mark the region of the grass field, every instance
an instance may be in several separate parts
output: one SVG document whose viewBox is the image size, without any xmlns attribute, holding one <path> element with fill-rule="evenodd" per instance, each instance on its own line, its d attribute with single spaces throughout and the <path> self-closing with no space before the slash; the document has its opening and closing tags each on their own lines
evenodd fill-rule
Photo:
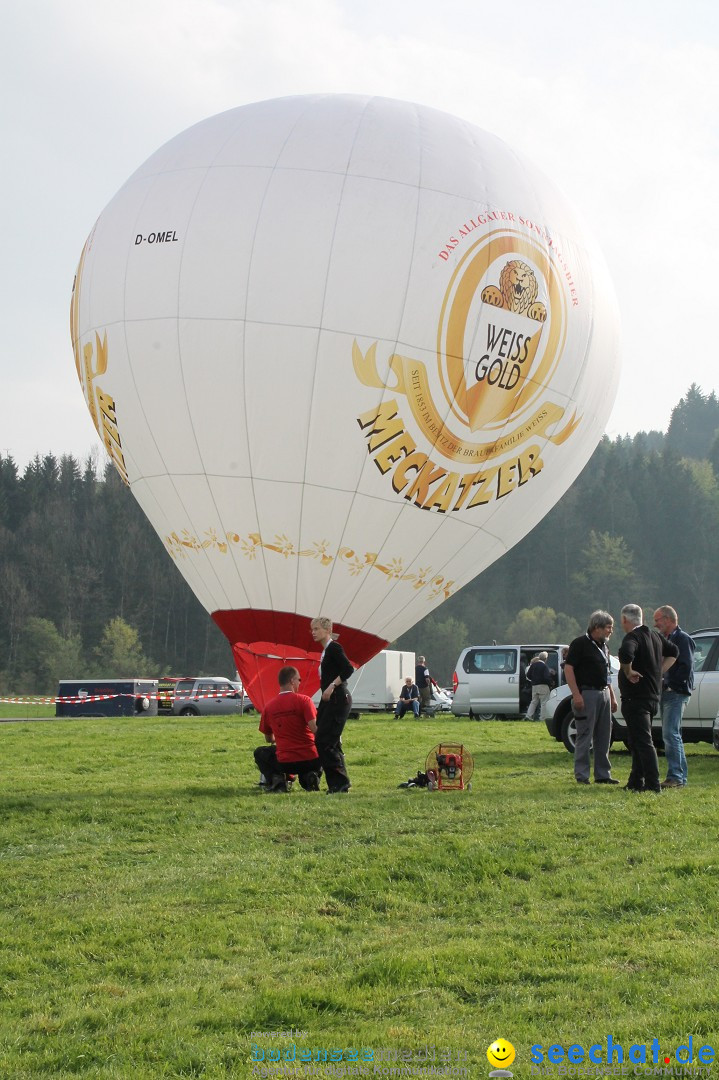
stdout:
<svg viewBox="0 0 719 1080">
<path fill-rule="evenodd" d="M 0 1078 L 65 1078 L 244 1077 L 253 1075 L 252 1053 L 288 1051 L 289 1041 L 251 1033 L 299 1028 L 296 1049 L 369 1048 L 385 1060 L 400 1051 L 448 1051 L 469 1076 L 486 1076 L 488 1043 L 502 1036 L 517 1048 L 514 1077 L 530 1076 L 529 1046 L 580 1043 L 660 1044 L 670 1057 L 688 1036 L 719 1049 L 717 996 L 719 847 L 719 755 L 706 744 L 688 748 L 690 788 L 653 797 L 573 783 L 570 756 L 538 724 L 368 718 L 348 723 L 345 745 L 354 790 L 346 797 L 294 791 L 290 796 L 262 794 L 249 751 L 258 743 L 257 718 L 172 718 L 1 724 L 0 858 Z M 471 792 L 454 793 L 398 789 L 441 738 L 465 742 L 477 760 Z M 626 780 L 628 754 L 614 752 L 614 775 Z"/>
<path fill-rule="evenodd" d="M 18 719 L 42 719 L 55 718 L 55 705 L 44 703 L 40 704 L 36 702 L 47 702 L 51 699 L 45 699 L 38 697 L 28 697 L 22 700 L 13 699 L 10 703 L 0 702 L 0 717 Z"/>
</svg>

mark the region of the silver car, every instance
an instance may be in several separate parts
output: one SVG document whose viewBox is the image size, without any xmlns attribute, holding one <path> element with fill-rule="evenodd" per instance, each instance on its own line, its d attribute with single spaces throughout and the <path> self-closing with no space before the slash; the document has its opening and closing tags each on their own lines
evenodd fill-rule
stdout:
<svg viewBox="0 0 719 1080">
<path fill-rule="evenodd" d="M 172 709 L 173 714 L 185 716 L 190 715 L 227 715 L 249 712 L 253 707 L 252 702 L 243 693 L 241 685 L 221 677 L 180 678 L 175 685 Z"/>
</svg>

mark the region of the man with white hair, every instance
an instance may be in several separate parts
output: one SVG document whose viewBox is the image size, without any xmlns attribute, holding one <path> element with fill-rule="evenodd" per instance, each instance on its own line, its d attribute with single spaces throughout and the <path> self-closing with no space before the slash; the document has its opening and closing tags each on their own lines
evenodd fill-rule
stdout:
<svg viewBox="0 0 719 1080">
<path fill-rule="evenodd" d="M 658 761 L 652 737 L 652 721 L 659 707 L 663 674 L 673 666 L 679 653 L 677 646 L 657 631 L 643 624 L 643 611 L 638 605 L 628 604 L 621 609 L 621 620 L 625 635 L 618 653 L 620 664 L 619 683 L 622 713 L 626 722 L 632 761 L 630 776 L 626 786 L 627 790 L 660 793 Z"/>
<path fill-rule="evenodd" d="M 400 696 L 395 708 L 395 716 L 400 719 L 404 717 L 406 711 L 411 709 L 416 719 L 420 714 L 420 702 L 419 689 L 413 681 L 411 676 L 407 676 L 404 684 L 400 692 Z"/>
<path fill-rule="evenodd" d="M 532 696 L 524 719 L 545 721 L 546 704 L 550 694 L 553 677 L 547 663 L 548 655 L 547 651 L 541 651 L 531 659 L 526 672 L 526 678 L 532 689 Z M 539 707 L 539 716 L 535 715 L 537 707 Z"/>
</svg>

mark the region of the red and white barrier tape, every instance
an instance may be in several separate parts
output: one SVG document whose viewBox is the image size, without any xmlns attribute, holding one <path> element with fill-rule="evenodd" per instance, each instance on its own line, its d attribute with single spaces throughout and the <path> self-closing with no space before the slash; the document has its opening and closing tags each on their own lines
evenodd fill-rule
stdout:
<svg viewBox="0 0 719 1080">
<path fill-rule="evenodd" d="M 121 696 L 138 696 L 140 695 L 133 695 L 105 694 L 105 695 L 90 695 L 79 697 L 34 698 L 20 697 L 0 697 L 0 703 L 14 703 L 26 705 L 37 705 L 63 703 L 90 702 L 94 701 L 107 700 Z"/>
<path fill-rule="evenodd" d="M 72 696 L 44 697 L 0 697 L 0 703 L 13 703 L 27 705 L 39 705 L 63 703 L 82 703 L 114 699 L 118 697 L 145 698 L 149 700 L 170 701 L 176 698 L 194 700 L 232 696 L 236 694 L 241 697 L 237 690 L 226 691 L 222 691 L 194 694 L 190 691 L 179 691 L 175 693 L 160 692 L 156 694 L 139 692 Z"/>
</svg>

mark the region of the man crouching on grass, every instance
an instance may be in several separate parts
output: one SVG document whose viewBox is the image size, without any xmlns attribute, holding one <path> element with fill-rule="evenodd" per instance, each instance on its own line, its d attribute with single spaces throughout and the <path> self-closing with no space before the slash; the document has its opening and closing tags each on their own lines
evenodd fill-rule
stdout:
<svg viewBox="0 0 719 1080">
<path fill-rule="evenodd" d="M 322 769 L 315 743 L 316 723 L 316 710 L 311 698 L 299 693 L 300 677 L 298 669 L 287 665 L 280 670 L 278 677 L 280 693 L 263 708 L 259 729 L 264 735 L 268 745 L 257 747 L 253 753 L 257 766 L 266 779 L 266 792 L 289 792 L 288 776 L 296 774 L 302 787 L 309 791 L 318 791 Z"/>
</svg>

